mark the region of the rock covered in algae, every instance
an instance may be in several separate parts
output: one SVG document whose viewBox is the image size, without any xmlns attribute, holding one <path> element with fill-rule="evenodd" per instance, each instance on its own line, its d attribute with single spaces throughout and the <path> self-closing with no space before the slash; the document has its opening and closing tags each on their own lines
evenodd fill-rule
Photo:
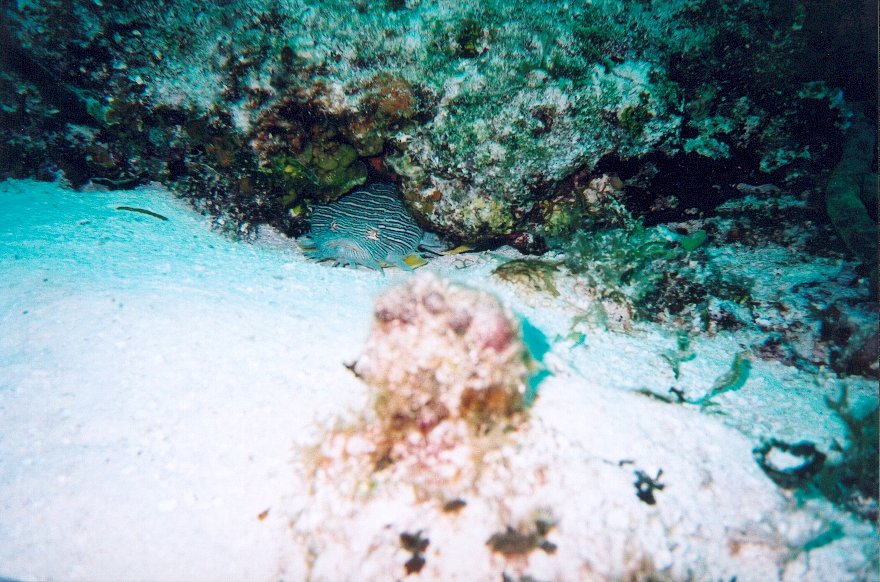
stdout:
<svg viewBox="0 0 880 582">
<path fill-rule="evenodd" d="M 414 277 L 408 284 L 389 290 L 376 301 L 372 330 L 362 354 L 352 366 L 354 372 L 374 389 L 376 414 L 390 441 L 387 446 L 391 462 L 396 453 L 394 441 L 413 433 L 427 435 L 443 422 L 465 424 L 478 433 L 508 422 L 521 411 L 528 373 L 527 354 L 516 319 L 493 296 L 452 284 L 429 273 Z"/>
<path fill-rule="evenodd" d="M 378 0 L 248 0 L 102 3 L 88 0 L 7 3 L 0 39 L 12 57 L 0 63 L 0 174 L 27 175 L 53 163 L 77 186 L 97 177 L 114 185 L 159 180 L 174 183 L 204 211 L 229 218 L 235 227 L 267 222 L 293 235 L 305 231 L 309 205 L 329 203 L 368 179 L 399 182 L 409 208 L 423 227 L 470 243 L 508 241 L 520 248 L 539 248 L 529 237 L 542 222 L 549 200 L 564 218 L 575 177 L 589 172 L 644 176 L 658 157 L 688 156 L 720 161 L 737 158 L 766 173 L 809 165 L 840 138 L 837 128 L 846 116 L 838 93 L 814 77 L 812 60 L 803 59 L 812 38 L 827 39 L 820 14 L 853 12 L 843 0 L 823 3 L 822 11 L 764 0 L 725 3 L 688 0 L 569 3 L 537 1 L 385 2 Z M 840 33 L 839 44 L 870 36 Z M 840 55 L 861 55 L 844 44 Z M 864 76 L 850 67 L 847 77 Z"/>
<path fill-rule="evenodd" d="M 464 494 L 473 494 L 476 482 L 514 437 L 527 427 L 524 400 L 532 361 L 514 316 L 491 295 L 459 286 L 428 273 L 420 273 L 403 285 L 389 290 L 376 301 L 372 328 L 360 357 L 348 367 L 372 389 L 372 405 L 353 424 L 340 420 L 321 435 L 320 443 L 305 451 L 305 470 L 312 490 L 332 490 L 363 499 L 390 494 L 402 487 L 415 499 L 439 501 L 441 505 Z"/>
</svg>

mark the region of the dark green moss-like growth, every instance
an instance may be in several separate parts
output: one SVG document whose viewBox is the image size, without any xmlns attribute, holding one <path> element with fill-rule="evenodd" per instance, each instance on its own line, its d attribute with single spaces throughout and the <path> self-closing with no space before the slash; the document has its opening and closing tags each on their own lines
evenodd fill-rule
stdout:
<svg viewBox="0 0 880 582">
<path fill-rule="evenodd" d="M 551 50 L 542 65 L 552 77 L 558 79 L 569 79 L 577 83 L 587 79 L 591 68 L 598 63 L 603 64 L 606 70 L 611 70 L 613 66 L 612 57 L 616 56 L 618 49 L 626 44 L 626 29 L 621 27 L 602 10 L 591 5 L 586 5 L 571 26 L 572 42 L 570 46 L 558 46 Z"/>
<path fill-rule="evenodd" d="M 298 156 L 284 151 L 271 158 L 264 171 L 271 175 L 275 183 L 286 193 L 282 201 L 286 207 L 292 207 L 305 195 L 322 200 L 334 200 L 352 188 L 365 182 L 367 178 L 367 169 L 363 161 L 359 159 L 355 150 L 350 144 L 331 142 L 317 144 L 309 143 Z"/>
<path fill-rule="evenodd" d="M 589 63 L 604 62 L 611 52 L 613 40 L 622 38 L 622 31 L 600 9 L 588 4 L 585 8 L 580 21 L 574 24 L 572 29 L 573 35 L 578 44 L 579 51 L 582 57 Z"/>
<path fill-rule="evenodd" d="M 742 305 L 748 302 L 751 295 L 751 281 L 724 272 L 715 265 L 704 251 L 705 233 L 678 234 L 661 227 L 648 228 L 638 225 L 627 228 L 619 228 L 596 232 L 577 232 L 565 249 L 566 255 L 565 264 L 569 269 L 587 281 L 598 300 L 622 307 L 635 319 L 662 322 L 678 322 L 696 330 L 708 329 L 710 325 L 708 307 L 713 298 Z M 740 325 L 739 319 L 724 323 L 728 328 Z"/>
<path fill-rule="evenodd" d="M 497 14 L 490 8 L 484 7 L 477 10 L 468 11 L 454 18 L 448 18 L 434 21 L 431 27 L 430 39 L 430 49 L 432 53 L 450 59 L 469 59 L 474 58 L 484 53 L 488 47 L 488 43 L 492 40 Z"/>
<path fill-rule="evenodd" d="M 575 235 L 567 250 L 565 264 L 570 270 L 581 275 L 601 294 L 629 304 L 638 313 L 638 306 L 668 278 L 671 263 L 682 256 L 683 252 L 676 244 L 661 237 L 656 229 L 649 229 L 639 226 L 631 229 L 618 228 L 603 232 L 592 233 L 580 232 Z"/>
<path fill-rule="evenodd" d="M 479 46 L 483 31 L 481 24 L 474 18 L 468 17 L 460 21 L 455 39 L 457 44 L 456 54 L 461 57 L 470 58 L 477 56 L 479 53 Z"/>
<path fill-rule="evenodd" d="M 862 186 L 866 175 L 870 174 L 875 150 L 875 127 L 860 116 L 847 133 L 841 160 L 829 177 L 826 188 L 826 208 L 828 215 L 838 234 L 846 245 L 871 271 L 871 287 L 875 294 L 878 286 L 878 266 L 877 225 L 871 218 L 861 197 Z"/>
<path fill-rule="evenodd" d="M 639 104 L 627 106 L 620 111 L 618 118 L 621 126 L 623 130 L 632 135 L 637 136 L 643 132 L 645 126 L 654 116 L 648 106 L 650 98 L 650 94 L 644 91 L 639 94 Z"/>
</svg>

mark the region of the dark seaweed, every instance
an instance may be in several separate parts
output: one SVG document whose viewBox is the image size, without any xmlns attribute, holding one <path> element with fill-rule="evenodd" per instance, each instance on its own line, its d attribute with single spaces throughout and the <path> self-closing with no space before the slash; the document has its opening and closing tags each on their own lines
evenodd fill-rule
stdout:
<svg viewBox="0 0 880 582">
<path fill-rule="evenodd" d="M 657 473 L 656 477 L 651 477 L 642 470 L 636 470 L 635 473 L 637 479 L 634 483 L 637 492 L 637 496 L 640 500 L 649 505 L 656 505 L 656 499 L 654 496 L 654 491 L 660 491 L 665 488 L 665 484 L 660 483 L 659 480 L 663 472 L 661 468 Z"/>
<path fill-rule="evenodd" d="M 815 445 L 811 442 L 803 441 L 793 444 L 786 443 L 777 439 L 771 439 L 753 450 L 753 455 L 756 461 L 762 469 L 775 483 L 784 488 L 794 488 L 802 486 L 807 480 L 820 471 L 824 463 L 826 456 L 816 449 Z M 801 464 L 791 467 L 776 467 L 766 457 L 774 450 L 778 450 L 803 460 Z"/>
<path fill-rule="evenodd" d="M 402 548 L 411 553 L 411 557 L 403 564 L 407 575 L 420 572 L 426 562 L 423 553 L 427 548 L 430 542 L 428 538 L 423 538 L 421 530 L 414 533 L 404 532 L 400 534 L 400 543 Z"/>
</svg>

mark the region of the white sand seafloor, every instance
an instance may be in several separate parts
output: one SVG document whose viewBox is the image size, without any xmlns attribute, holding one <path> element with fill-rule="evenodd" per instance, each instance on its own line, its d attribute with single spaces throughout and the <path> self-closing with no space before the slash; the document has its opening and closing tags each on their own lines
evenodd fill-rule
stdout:
<svg viewBox="0 0 880 582">
<path fill-rule="evenodd" d="M 357 357 L 369 330 L 372 301 L 382 290 L 413 275 L 391 268 L 382 273 L 309 263 L 293 243 L 267 230 L 256 244 L 236 242 L 210 230 L 207 220 L 159 187 L 107 192 L 76 192 L 47 182 L 0 182 L 0 580 L 128 580 L 450 580 L 573 580 L 654 579 L 687 580 L 877 580 L 877 528 L 819 498 L 803 499 L 771 482 L 751 455 L 762 439 L 808 440 L 825 452 L 846 441 L 846 426 L 824 403 L 845 385 L 854 404 L 868 406 L 876 399 L 876 381 L 805 372 L 756 358 L 744 387 L 721 395 L 712 411 L 661 402 L 637 392 L 644 389 L 664 394 L 674 375 L 662 355 L 676 346 L 675 330 L 640 324 L 627 333 L 585 328 L 584 344 L 566 340 L 574 314 L 568 288 L 561 284 L 562 296 L 529 295 L 488 275 L 498 261 L 491 252 L 442 257 L 423 267 L 463 284 L 491 291 L 543 333 L 552 345 L 543 362 L 551 375 L 543 381 L 526 425 L 502 448 L 486 458 L 482 479 L 462 491 L 466 507 L 446 513 L 433 502 L 406 495 L 400 483 L 377 484 L 369 496 L 351 495 L 344 481 L 315 488 L 303 472 L 302 451 L 339 417 L 351 417 L 368 404 L 368 389 L 343 365 Z M 678 386 L 695 395 L 705 391 L 756 338 L 745 331 L 692 337 L 695 358 L 682 363 Z M 556 549 L 506 557 L 486 545 L 491 535 L 533 520 L 537 514 L 554 523 L 546 538 Z M 419 532 L 429 540 L 422 571 L 408 575 L 403 564 L 412 556 L 398 541 L 402 532 Z M 653 506 L 636 497 L 635 470 L 654 477 L 662 468 Z M 166 216 L 167 221 L 118 207 L 141 207 Z"/>
</svg>

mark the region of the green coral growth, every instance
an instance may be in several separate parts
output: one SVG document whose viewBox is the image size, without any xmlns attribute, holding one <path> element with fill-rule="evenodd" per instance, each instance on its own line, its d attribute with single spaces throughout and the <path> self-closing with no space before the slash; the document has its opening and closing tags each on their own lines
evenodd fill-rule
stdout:
<svg viewBox="0 0 880 582">
<path fill-rule="evenodd" d="M 680 257 L 681 250 L 673 243 L 660 236 L 657 230 L 640 226 L 630 229 L 619 228 L 595 233 L 577 232 L 567 250 L 565 264 L 572 272 L 582 275 L 590 285 L 606 296 L 615 296 L 628 302 L 638 303 L 662 281 L 668 263 Z"/>
<path fill-rule="evenodd" d="M 276 185 L 285 192 L 281 199 L 282 207 L 289 208 L 297 204 L 300 200 L 303 192 L 307 189 L 318 185 L 317 176 L 295 156 L 282 154 L 274 157 L 271 161 L 271 165 L 263 170 L 272 176 Z"/>
<path fill-rule="evenodd" d="M 493 30 L 491 25 L 496 19 L 495 13 L 485 8 L 462 16 L 456 19 L 434 21 L 432 26 L 430 47 L 433 52 L 440 56 L 448 58 L 461 58 L 468 59 L 477 57 L 485 51 Z"/>
<path fill-rule="evenodd" d="M 319 191 L 329 198 L 336 198 L 358 185 L 365 183 L 367 179 L 367 168 L 363 161 L 359 160 L 355 148 L 348 144 L 343 143 L 324 148 L 313 147 L 311 151 L 311 161 L 316 170 Z"/>
<path fill-rule="evenodd" d="M 603 10 L 588 3 L 584 8 L 580 18 L 572 27 L 572 32 L 578 49 L 578 53 L 584 64 L 588 66 L 597 63 L 601 63 L 609 70 L 614 67 L 610 57 L 614 50 L 614 43 L 622 41 L 625 36 L 625 31 Z"/>
<path fill-rule="evenodd" d="M 683 249 L 689 253 L 695 250 L 705 242 L 707 238 L 707 234 L 705 230 L 700 229 L 680 239 L 679 241 Z"/>
<path fill-rule="evenodd" d="M 468 17 L 460 21 L 458 30 L 455 38 L 457 47 L 456 55 L 465 58 L 471 58 L 478 55 L 480 42 L 483 32 L 482 27 L 476 19 Z"/>
</svg>

